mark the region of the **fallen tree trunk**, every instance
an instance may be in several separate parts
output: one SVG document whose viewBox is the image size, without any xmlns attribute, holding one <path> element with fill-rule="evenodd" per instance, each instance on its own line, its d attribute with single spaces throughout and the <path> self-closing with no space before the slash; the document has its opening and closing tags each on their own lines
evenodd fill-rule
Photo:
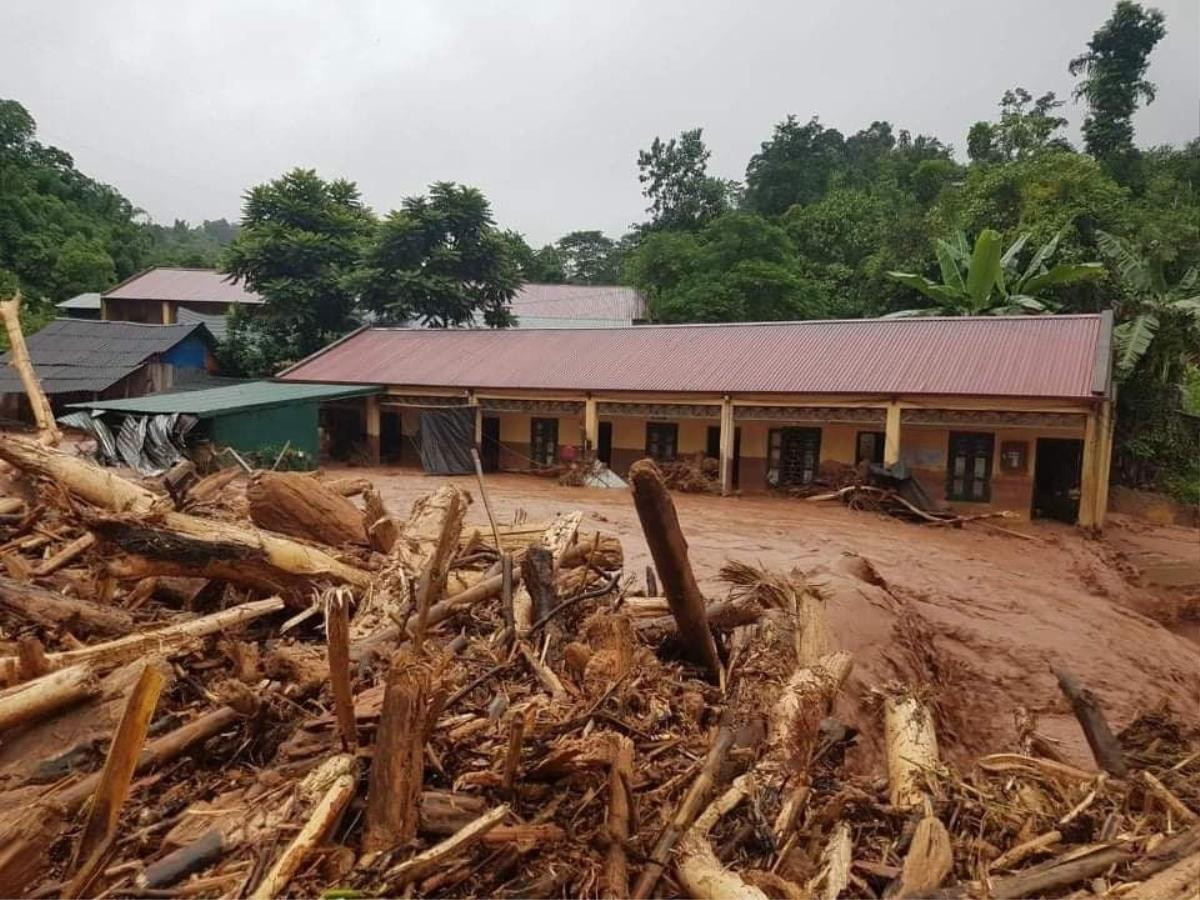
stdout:
<svg viewBox="0 0 1200 900">
<path fill-rule="evenodd" d="M 629 472 L 635 505 L 649 549 L 677 626 L 681 643 L 688 658 L 705 670 L 710 680 L 715 683 L 720 680 L 721 664 L 714 640 L 708 625 L 704 598 L 697 584 L 688 559 L 687 546 L 673 502 L 657 467 L 650 459 L 635 462 Z"/>
<path fill-rule="evenodd" d="M 27 396 L 32 413 L 43 443 L 55 445 L 61 441 L 62 435 L 56 424 L 52 409 L 41 386 L 29 356 L 19 317 L 21 298 L 19 291 L 11 298 L 0 302 L 0 316 L 3 320 L 9 343 L 10 365 L 16 369 Z"/>
<path fill-rule="evenodd" d="M 0 575 L 0 609 L 26 620 L 48 628 L 64 627 L 72 631 L 80 631 L 86 634 L 117 635 L 129 634 L 134 628 L 133 618 L 120 608 L 87 600 L 69 597 L 28 583 Z"/>
<path fill-rule="evenodd" d="M 240 582 L 239 571 L 258 565 L 294 583 L 296 575 L 306 579 L 321 577 L 366 589 L 371 583 L 370 573 L 339 561 L 324 552 L 280 536 L 215 519 L 205 519 L 167 509 L 169 500 L 80 458 L 52 450 L 27 439 L 9 435 L 0 435 L 0 458 L 32 474 L 58 481 L 70 492 L 92 504 L 112 512 L 135 514 L 138 518 L 122 534 L 119 528 L 110 529 L 109 537 L 120 542 L 114 533 L 123 537 L 130 552 L 152 559 L 165 559 L 187 570 L 161 574 L 205 574 L 206 566 L 215 563 L 223 574 L 217 576 Z M 153 527 L 139 521 L 155 513 Z"/>
<path fill-rule="evenodd" d="M 53 673 L 47 676 L 0 692 L 0 733 L 8 729 L 32 723 L 99 693 L 100 687 L 91 668 L 85 665 L 77 665 Z"/>
<path fill-rule="evenodd" d="M 50 672 L 81 663 L 89 663 L 96 672 L 132 661 L 149 654 L 171 654 L 189 646 L 194 640 L 241 625 L 285 608 L 283 601 L 277 597 L 247 603 L 210 615 L 146 632 L 137 633 L 110 642 L 45 655 L 45 662 Z M 12 683 L 20 677 L 19 657 L 0 657 L 0 679 Z"/>
<path fill-rule="evenodd" d="M 251 520 L 261 528 L 299 538 L 317 541 L 335 547 L 344 544 L 365 544 L 367 540 L 361 511 L 342 495 L 332 490 L 319 480 L 301 472 L 256 472 L 250 479 L 245 490 Z"/>
</svg>

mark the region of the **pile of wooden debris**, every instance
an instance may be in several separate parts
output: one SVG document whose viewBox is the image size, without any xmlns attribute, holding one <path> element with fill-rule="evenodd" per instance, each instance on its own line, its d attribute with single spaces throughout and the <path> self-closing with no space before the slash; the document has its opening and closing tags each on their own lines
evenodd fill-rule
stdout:
<svg viewBox="0 0 1200 900">
<path fill-rule="evenodd" d="M 960 776 L 940 758 L 928 685 L 879 685 L 878 716 L 847 724 L 829 717 L 832 703 L 853 664 L 826 626 L 823 598 L 801 577 L 728 566 L 729 597 L 708 603 L 697 587 L 673 503 L 653 462 L 634 464 L 631 488 L 664 596 L 635 596 L 621 580 L 623 553 L 615 536 L 583 531 L 578 512 L 539 526 L 514 523 L 464 528 L 470 496 L 447 485 L 417 502 L 406 520 L 393 519 L 369 481 L 331 481 L 296 473 L 256 473 L 244 487 L 225 472 L 165 494 L 24 438 L 0 435 L 0 457 L 16 468 L 0 552 L 0 616 L 6 640 L 0 675 L 0 796 L 9 812 L 0 826 L 0 895 L 315 896 L 333 890 L 371 895 L 809 897 L 1058 895 L 1079 887 L 1131 897 L 1189 897 L 1200 871 L 1200 743 L 1165 711 L 1151 711 L 1114 739 L 1096 702 L 1068 673 L 1059 673 L 1100 766 L 1089 771 L 1065 762 L 1026 719 L 1019 743 Z M 850 777 L 840 764 L 858 729 L 882 728 L 887 742 L 886 778 Z"/>
</svg>

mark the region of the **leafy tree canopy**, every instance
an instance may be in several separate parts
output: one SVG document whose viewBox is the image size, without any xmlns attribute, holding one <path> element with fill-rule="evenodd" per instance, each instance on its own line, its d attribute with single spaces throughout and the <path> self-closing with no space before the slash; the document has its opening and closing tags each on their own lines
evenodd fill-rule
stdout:
<svg viewBox="0 0 1200 900">
<path fill-rule="evenodd" d="M 647 210 L 652 220 L 642 228 L 649 230 L 696 230 L 731 208 L 736 187 L 734 183 L 708 175 L 707 166 L 710 154 L 702 139 L 702 129 L 696 128 L 666 142 L 655 136 L 649 149 L 638 152 L 639 181 L 643 186 L 643 194 L 651 201 Z"/>
<path fill-rule="evenodd" d="M 434 327 L 460 326 L 480 319 L 489 327 L 504 327 L 514 321 L 508 306 L 521 280 L 518 265 L 511 254 L 512 240 L 496 230 L 488 201 L 478 189 L 440 181 L 431 186 L 428 196 L 409 197 L 379 225 L 367 248 L 358 278 L 363 306 L 390 321 L 406 321 L 414 318 Z"/>
<path fill-rule="evenodd" d="M 224 270 L 244 280 L 247 287 L 262 294 L 267 302 L 241 332 L 251 336 L 256 327 L 270 337 L 246 338 L 248 342 L 258 342 L 252 352 L 270 357 L 276 365 L 308 355 L 352 327 L 355 298 L 354 278 L 364 245 L 375 223 L 372 213 L 362 204 L 356 184 L 345 180 L 324 181 L 312 170 L 296 169 L 275 180 L 252 188 L 245 196 L 242 220 L 236 237 L 226 250 L 224 258 Z M 233 358 L 252 357 L 251 349 L 241 348 L 232 354 Z"/>
<path fill-rule="evenodd" d="M 1000 103 L 1001 113 L 998 123 L 977 122 L 968 133 L 968 154 L 971 160 L 978 162 L 1013 161 L 1050 148 L 1071 151 L 1071 147 L 1067 139 L 1055 133 L 1067 125 L 1067 120 L 1054 112 L 1065 103 L 1057 99 L 1053 91 L 1036 98 L 1024 88 L 1019 87 L 1005 92 Z"/>
</svg>

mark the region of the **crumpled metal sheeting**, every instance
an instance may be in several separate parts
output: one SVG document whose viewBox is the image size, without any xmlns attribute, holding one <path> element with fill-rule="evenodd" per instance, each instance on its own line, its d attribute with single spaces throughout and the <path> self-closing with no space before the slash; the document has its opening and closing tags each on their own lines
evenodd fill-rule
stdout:
<svg viewBox="0 0 1200 900">
<path fill-rule="evenodd" d="M 77 411 L 58 417 L 57 422 L 64 426 L 84 431 L 94 437 L 97 443 L 97 451 L 98 461 L 105 465 L 114 465 L 118 462 L 117 444 L 111 431 L 103 419 L 84 411 Z"/>
</svg>

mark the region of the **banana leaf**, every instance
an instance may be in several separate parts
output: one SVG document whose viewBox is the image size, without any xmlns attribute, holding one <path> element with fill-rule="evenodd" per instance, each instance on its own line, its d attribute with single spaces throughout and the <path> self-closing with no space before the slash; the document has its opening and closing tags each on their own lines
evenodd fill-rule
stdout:
<svg viewBox="0 0 1200 900">
<path fill-rule="evenodd" d="M 1021 283 L 1021 289 L 1023 293 L 1034 294 L 1048 287 L 1076 283 L 1082 281 L 1103 277 L 1106 268 L 1100 263 L 1079 263 L 1058 265 L 1051 269 L 1026 280 Z"/>
<path fill-rule="evenodd" d="M 1030 279 L 1039 274 L 1057 251 L 1058 243 L 1063 232 L 1061 229 L 1053 238 L 1037 250 L 1015 286 L 1015 290 L 1026 293 L 1029 289 L 1027 283 Z"/>
<path fill-rule="evenodd" d="M 966 289 L 959 263 L 953 247 L 945 241 L 937 240 L 935 247 L 943 285 L 957 293 L 965 295 Z"/>
<path fill-rule="evenodd" d="M 1119 376 L 1124 377 L 1133 371 L 1152 344 L 1159 325 L 1158 317 L 1152 313 L 1145 313 L 1113 329 L 1113 338 L 1116 349 L 1116 368 Z"/>
<path fill-rule="evenodd" d="M 977 307 L 982 306 L 994 287 L 1003 287 L 1000 277 L 1001 241 L 1000 235 L 992 229 L 986 229 L 977 237 L 966 281 L 967 293 Z"/>
<path fill-rule="evenodd" d="M 900 272 L 886 272 L 887 276 L 904 285 L 912 288 L 932 299 L 944 304 L 954 304 L 960 299 L 960 295 L 943 285 L 938 284 L 916 274 Z"/>
</svg>

